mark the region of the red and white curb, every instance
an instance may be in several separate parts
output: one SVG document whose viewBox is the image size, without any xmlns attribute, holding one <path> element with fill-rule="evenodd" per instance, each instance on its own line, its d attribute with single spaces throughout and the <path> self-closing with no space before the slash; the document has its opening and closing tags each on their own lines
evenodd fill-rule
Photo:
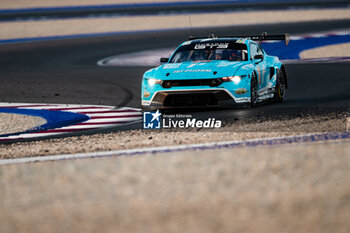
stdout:
<svg viewBox="0 0 350 233">
<path fill-rule="evenodd" d="M 63 127 L 22 134 L 4 137 L 0 137 L 0 141 L 7 141 L 34 138 L 48 137 L 71 133 L 84 132 L 91 130 L 96 130 L 112 128 L 120 126 L 123 126 L 138 122 L 142 120 L 142 113 L 140 109 L 124 107 L 120 108 L 117 108 L 113 106 L 91 105 L 74 105 L 52 104 L 40 104 L 18 103 L 0 103 L 0 108 L 11 108 L 22 109 L 41 110 L 62 111 L 83 114 L 89 117 L 87 121 Z"/>
</svg>

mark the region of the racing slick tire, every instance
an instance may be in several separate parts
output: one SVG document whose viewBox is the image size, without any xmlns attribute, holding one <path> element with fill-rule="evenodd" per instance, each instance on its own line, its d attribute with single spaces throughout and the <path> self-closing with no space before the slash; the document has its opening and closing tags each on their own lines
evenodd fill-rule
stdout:
<svg viewBox="0 0 350 233">
<path fill-rule="evenodd" d="M 254 72 L 251 77 L 250 94 L 251 99 L 250 104 L 251 107 L 253 107 L 257 104 L 258 100 L 258 86 L 256 76 Z"/>
<path fill-rule="evenodd" d="M 284 72 L 280 69 L 279 68 L 277 75 L 275 91 L 273 98 L 273 101 L 276 102 L 282 102 L 285 96 L 286 89 L 285 78 Z"/>
</svg>

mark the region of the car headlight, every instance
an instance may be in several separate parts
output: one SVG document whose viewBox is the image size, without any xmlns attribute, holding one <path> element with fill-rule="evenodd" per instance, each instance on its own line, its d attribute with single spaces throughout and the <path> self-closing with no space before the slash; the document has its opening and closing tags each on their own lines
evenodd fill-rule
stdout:
<svg viewBox="0 0 350 233">
<path fill-rule="evenodd" d="M 239 84 L 242 78 L 246 76 L 230 76 L 228 77 L 223 77 L 222 80 L 224 82 L 229 82 L 231 81 L 236 84 Z"/>
<path fill-rule="evenodd" d="M 152 78 L 148 79 L 147 80 L 149 85 L 153 86 L 153 85 L 157 84 L 161 84 L 161 80 Z"/>
<path fill-rule="evenodd" d="M 241 77 L 239 76 L 234 76 L 232 79 L 232 81 L 236 84 L 237 84 L 241 81 Z"/>
</svg>

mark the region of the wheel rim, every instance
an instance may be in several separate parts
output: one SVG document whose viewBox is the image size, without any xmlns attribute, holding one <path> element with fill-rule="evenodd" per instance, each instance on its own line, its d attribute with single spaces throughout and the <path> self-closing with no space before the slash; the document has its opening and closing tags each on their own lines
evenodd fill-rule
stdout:
<svg viewBox="0 0 350 233">
<path fill-rule="evenodd" d="M 255 79 L 256 78 L 252 79 L 251 90 L 251 96 L 252 102 L 254 105 L 257 101 L 257 87 Z"/>
<path fill-rule="evenodd" d="M 285 85 L 283 73 L 281 76 L 280 74 L 279 86 L 278 90 L 278 94 L 280 99 L 283 99 L 285 94 Z"/>
</svg>

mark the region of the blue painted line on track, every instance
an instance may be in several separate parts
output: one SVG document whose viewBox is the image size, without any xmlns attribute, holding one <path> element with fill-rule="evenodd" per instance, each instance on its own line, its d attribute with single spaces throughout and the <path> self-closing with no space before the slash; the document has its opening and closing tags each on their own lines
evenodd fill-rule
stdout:
<svg viewBox="0 0 350 233">
<path fill-rule="evenodd" d="M 259 139 L 244 141 L 219 142 L 200 144 L 185 145 L 164 147 L 145 148 L 125 150 L 85 153 L 44 156 L 32 157 L 28 158 L 6 159 L 0 160 L 0 165 L 5 165 L 48 161 L 57 161 L 78 159 L 110 157 L 143 155 L 148 154 L 168 153 L 190 151 L 200 151 L 222 149 L 231 149 L 244 146 L 251 147 L 266 145 L 281 145 L 298 143 L 302 143 L 326 141 L 342 140 L 350 138 L 350 132 L 337 132 L 333 133 L 324 133 L 304 135 L 286 137 L 274 138 Z"/>
<path fill-rule="evenodd" d="M 21 114 L 40 117 L 44 118 L 47 122 L 45 124 L 23 132 L 19 132 L 10 134 L 6 134 L 0 135 L 0 137 L 5 137 L 23 134 L 24 133 L 29 133 L 58 128 L 87 121 L 90 118 L 87 116 L 82 114 L 62 111 L 48 110 L 39 110 L 27 109 L 5 108 L 0 108 L 0 113 L 8 113 Z"/>
<path fill-rule="evenodd" d="M 287 60 L 300 59 L 299 53 L 305 50 L 314 48 L 322 46 L 331 45 L 350 42 L 350 34 L 345 35 L 330 35 L 325 37 L 307 38 L 296 40 L 291 40 L 287 47 L 283 41 L 271 43 L 263 43 L 262 45 L 266 52 L 271 55 L 277 56 L 282 60 Z M 114 32 L 99 33 L 83 34 L 72 35 L 56 36 L 38 37 L 30 38 L 21 38 L 0 40 L 0 44 L 18 43 L 27 42 L 33 42 L 53 40 L 70 39 L 88 38 L 92 37 L 107 36 L 132 35 L 133 34 L 146 33 L 161 32 L 183 30 L 188 28 L 177 28 L 175 29 L 149 30 L 136 31 Z"/>
<path fill-rule="evenodd" d="M 288 46 L 285 46 L 284 41 L 272 43 L 263 43 L 262 46 L 265 49 L 266 53 L 271 55 L 276 56 L 283 60 L 287 60 L 300 59 L 299 54 L 305 50 L 323 46 L 350 42 L 350 34 L 348 35 L 331 35 L 326 37 L 314 38 L 307 38 L 299 40 L 291 40 Z M 324 55 L 327 57 L 327 54 Z"/>
<path fill-rule="evenodd" d="M 200 151 L 222 149 L 229 149 L 239 147 L 252 147 L 264 145 L 268 145 L 270 146 L 287 144 L 315 142 L 335 140 L 350 139 L 350 132 L 332 132 L 334 133 L 327 132 L 329 133 L 324 133 L 304 135 L 287 137 L 252 140 L 233 142 L 228 142 L 208 143 L 208 145 L 202 144 L 196 145 L 182 146 L 175 146 L 167 148 L 155 148 L 151 149 L 147 148 L 138 150 L 122 151 L 111 152 L 105 155 L 106 157 L 115 156 L 126 156 L 139 155 L 151 153 L 167 153 L 187 151 Z M 90 157 L 102 157 L 98 155 L 92 156 Z"/>
<path fill-rule="evenodd" d="M 133 8 L 146 7 L 150 8 L 155 7 L 166 7 L 187 6 L 191 6 L 210 5 L 230 3 L 268 3 L 291 2 L 295 2 L 295 0 L 208 0 L 206 1 L 199 1 L 177 2 L 175 1 L 171 2 L 153 3 L 155 2 L 145 3 L 139 3 L 117 4 L 98 5 L 74 6 L 49 7 L 22 8 L 20 9 L 4 9 L 0 10 L 0 14 L 6 14 L 27 13 L 39 13 L 43 12 L 64 11 L 87 10 L 101 10 L 113 8 Z M 310 2 L 310 0 L 300 0 L 298 1 Z"/>
<path fill-rule="evenodd" d="M 102 156 L 97 153 L 96 156 L 92 155 L 95 153 L 88 153 L 93 157 L 101 157 L 135 155 L 141 155 L 151 153 L 167 153 L 187 151 L 209 150 L 224 149 L 229 149 L 239 147 L 252 147 L 264 145 L 270 145 L 268 146 L 299 143 L 315 142 L 324 141 L 348 139 L 350 139 L 350 132 L 328 132 L 326 133 L 322 133 L 305 135 L 295 136 L 276 138 L 268 138 L 264 139 L 230 142 L 220 142 L 214 143 L 174 146 L 154 148 L 134 149 L 122 151 L 116 151 L 106 152 L 104 156 Z"/>
<path fill-rule="evenodd" d="M 120 32 L 114 32 L 98 33 L 94 33 L 78 34 L 72 35 L 52 36 L 40 37 L 24 38 L 4 39 L 0 40 L 0 44 L 18 43 L 27 42 L 34 42 L 51 40 L 70 39 L 88 38 L 92 37 L 107 36 L 129 35 L 135 34 L 148 33 L 163 32 L 172 31 L 176 31 L 188 29 L 189 28 L 174 28 L 176 29 L 171 29 L 151 30 L 129 31 Z"/>
</svg>

